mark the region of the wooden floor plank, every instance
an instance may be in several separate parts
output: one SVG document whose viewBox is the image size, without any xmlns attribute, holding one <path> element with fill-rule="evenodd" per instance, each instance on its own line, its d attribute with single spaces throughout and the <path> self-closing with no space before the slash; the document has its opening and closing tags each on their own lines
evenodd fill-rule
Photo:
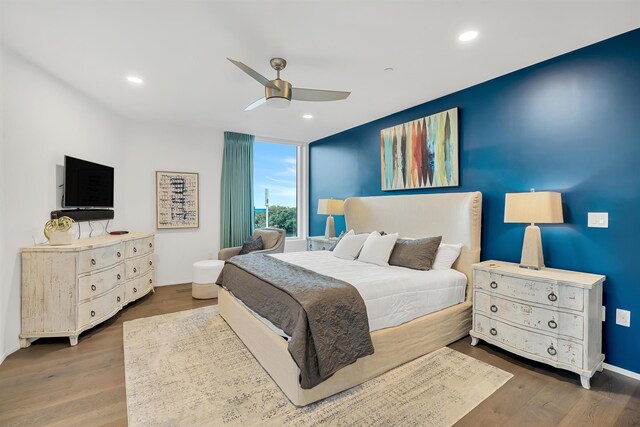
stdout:
<svg viewBox="0 0 640 427">
<path fill-rule="evenodd" d="M 67 339 L 41 339 L 9 356 L 0 367 L 0 425 L 5 426 L 125 426 L 127 418 L 122 333 L 122 325 L 125 321 L 216 304 L 217 300 L 195 300 L 191 298 L 190 285 L 176 285 L 156 288 L 155 292 L 130 305 L 111 319 L 82 334 L 78 346 L 70 347 Z M 480 425 L 503 426 L 635 426 L 640 425 L 640 382 L 609 371 L 598 374 L 593 378 L 591 391 L 583 390 L 577 375 L 522 358 L 481 342 L 477 347 L 472 347 L 468 337 L 451 344 L 451 348 L 511 373 L 515 376 L 458 422 L 456 426 L 476 426 Z"/>
</svg>

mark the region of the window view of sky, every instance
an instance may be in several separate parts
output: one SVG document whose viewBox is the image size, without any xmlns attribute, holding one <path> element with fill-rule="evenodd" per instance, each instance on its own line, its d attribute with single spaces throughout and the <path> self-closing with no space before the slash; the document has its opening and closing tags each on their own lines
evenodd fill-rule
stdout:
<svg viewBox="0 0 640 427">
<path fill-rule="evenodd" d="M 269 188 L 269 200 L 270 206 L 276 206 L 296 207 L 296 146 L 290 145 L 259 142 L 257 140 L 254 145 L 254 206 L 259 209 L 265 207 L 265 188 Z"/>
</svg>

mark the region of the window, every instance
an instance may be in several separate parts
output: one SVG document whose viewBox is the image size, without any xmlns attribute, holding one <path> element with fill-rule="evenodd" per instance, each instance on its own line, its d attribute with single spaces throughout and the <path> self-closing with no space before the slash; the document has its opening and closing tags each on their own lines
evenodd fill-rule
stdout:
<svg viewBox="0 0 640 427">
<path fill-rule="evenodd" d="M 254 145 L 254 217 L 254 228 L 269 227 L 285 228 L 287 237 L 296 237 L 300 235 L 298 201 L 298 194 L 300 177 L 299 170 L 300 146 L 284 144 L 256 141 Z"/>
</svg>

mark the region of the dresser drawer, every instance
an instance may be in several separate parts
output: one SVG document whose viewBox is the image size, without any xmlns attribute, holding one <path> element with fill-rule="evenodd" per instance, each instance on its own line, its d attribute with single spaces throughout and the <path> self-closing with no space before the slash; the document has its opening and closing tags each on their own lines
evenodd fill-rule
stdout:
<svg viewBox="0 0 640 427">
<path fill-rule="evenodd" d="M 81 274 L 105 268 L 115 264 L 124 259 L 124 245 L 121 243 L 110 245 L 79 252 L 79 274 Z"/>
<path fill-rule="evenodd" d="M 541 281 L 530 280 L 484 271 L 475 270 L 474 275 L 474 284 L 475 288 L 487 291 L 491 294 L 502 295 L 509 297 L 554 307 L 558 307 L 582 311 L 584 307 L 584 292 L 582 288 Z"/>
<path fill-rule="evenodd" d="M 83 276 L 78 279 L 78 299 L 81 301 L 101 294 L 123 283 L 125 279 L 124 264 L 120 263 L 108 269 L 98 272 L 93 272 Z"/>
<path fill-rule="evenodd" d="M 124 291 L 123 286 L 117 286 L 105 294 L 92 300 L 83 303 L 78 306 L 79 329 L 88 325 L 99 322 L 121 308 L 124 303 Z"/>
<path fill-rule="evenodd" d="M 153 268 L 153 253 L 148 254 L 148 255 L 129 260 L 129 259 L 125 262 L 126 276 L 127 279 L 131 279 L 139 276 L 144 274 L 148 271 Z"/>
<path fill-rule="evenodd" d="M 564 313 L 550 308 L 542 308 L 519 302 L 511 301 L 498 296 L 489 294 L 482 291 L 476 291 L 474 298 L 474 308 L 492 318 L 504 319 L 517 324 L 558 335 L 564 335 L 582 340 L 584 336 L 584 319 L 581 315 Z"/>
<path fill-rule="evenodd" d="M 510 347 L 551 361 L 565 364 L 582 369 L 583 363 L 583 348 L 581 344 L 577 344 L 569 341 L 539 333 L 518 328 L 488 317 L 478 313 L 474 313 L 474 332 L 484 335 L 488 342 L 493 342 L 507 346 L 507 351 Z"/>
<path fill-rule="evenodd" d="M 129 258 L 135 257 L 149 253 L 154 251 L 154 236 L 150 236 L 145 238 L 126 241 L 125 244 L 125 249 L 126 257 Z"/>
<path fill-rule="evenodd" d="M 144 275 L 126 282 L 125 287 L 125 299 L 127 303 L 135 300 L 145 295 L 149 290 L 153 288 L 154 284 L 154 269 L 150 270 Z"/>
</svg>

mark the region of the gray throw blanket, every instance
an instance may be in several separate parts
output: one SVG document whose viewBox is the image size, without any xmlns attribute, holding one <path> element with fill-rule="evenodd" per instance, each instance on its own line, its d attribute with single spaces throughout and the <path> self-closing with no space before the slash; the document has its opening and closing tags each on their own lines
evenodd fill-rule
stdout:
<svg viewBox="0 0 640 427">
<path fill-rule="evenodd" d="M 291 337 L 288 344 L 288 350 L 301 371 L 300 385 L 304 389 L 309 389 L 324 381 L 340 369 L 355 362 L 358 358 L 373 354 L 374 350 L 371 340 L 366 309 L 363 299 L 353 285 L 328 277 L 264 254 L 252 254 L 234 257 L 227 261 L 217 282 L 258 314 L 267 319 Z"/>
</svg>

